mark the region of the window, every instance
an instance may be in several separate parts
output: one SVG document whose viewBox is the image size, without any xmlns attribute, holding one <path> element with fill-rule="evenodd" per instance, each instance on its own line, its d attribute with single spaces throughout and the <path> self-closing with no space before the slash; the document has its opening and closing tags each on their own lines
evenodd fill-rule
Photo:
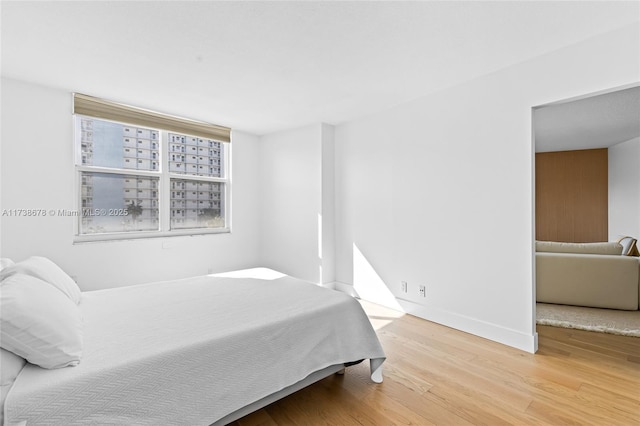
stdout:
<svg viewBox="0 0 640 426">
<path fill-rule="evenodd" d="M 229 162 L 230 130 L 222 127 L 162 115 L 76 94 L 74 98 L 77 189 L 79 210 L 76 239 L 80 241 L 226 232 L 230 230 L 229 211 L 230 189 Z"/>
</svg>

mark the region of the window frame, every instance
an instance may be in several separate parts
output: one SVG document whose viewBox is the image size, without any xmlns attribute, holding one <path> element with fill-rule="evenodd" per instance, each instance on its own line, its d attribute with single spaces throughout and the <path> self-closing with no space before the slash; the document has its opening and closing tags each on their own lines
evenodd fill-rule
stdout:
<svg viewBox="0 0 640 426">
<path fill-rule="evenodd" d="M 201 138 L 202 137 L 151 126 L 147 126 L 76 113 L 72 117 L 73 131 L 75 211 L 79 213 L 74 216 L 74 243 L 173 237 L 178 236 L 196 236 L 231 233 L 232 229 L 232 211 L 231 196 L 232 190 L 231 143 L 222 141 L 215 138 L 207 138 L 220 143 L 224 176 L 219 177 L 194 175 L 171 172 L 169 168 L 169 133 Z M 82 180 L 83 172 L 110 174 L 117 176 L 153 177 L 158 179 L 158 230 L 147 230 L 95 233 L 81 233 L 83 206 Z M 81 122 L 82 118 L 112 122 L 126 126 L 149 128 L 159 132 L 159 169 L 155 171 L 87 165 L 82 165 Z M 171 182 L 174 179 L 200 182 L 221 183 L 224 190 L 220 201 L 224 203 L 224 227 L 208 228 L 185 228 L 171 229 Z"/>
</svg>

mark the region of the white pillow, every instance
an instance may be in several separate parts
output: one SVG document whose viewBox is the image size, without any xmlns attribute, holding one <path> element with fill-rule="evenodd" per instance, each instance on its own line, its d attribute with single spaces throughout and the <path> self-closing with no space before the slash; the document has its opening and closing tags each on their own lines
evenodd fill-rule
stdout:
<svg viewBox="0 0 640 426">
<path fill-rule="evenodd" d="M 26 363 L 26 360 L 4 349 L 0 348 L 0 374 L 1 378 L 0 385 L 0 407 L 4 406 L 4 402 L 9 391 L 18 375 Z M 3 410 L 0 409 L 0 424 L 4 424 L 3 419 Z"/>
<path fill-rule="evenodd" d="M 53 262 L 45 257 L 34 256 L 4 269 L 0 272 L 2 279 L 17 273 L 29 275 L 40 279 L 52 285 L 61 291 L 71 299 L 76 304 L 80 303 L 81 296 L 81 292 L 75 281 Z"/>
<path fill-rule="evenodd" d="M 0 348 L 0 384 L 1 388 L 0 401 L 4 401 L 4 397 L 20 372 L 26 363 L 25 359 L 7 350 Z"/>
<path fill-rule="evenodd" d="M 78 365 L 82 352 L 82 323 L 79 309 L 72 301 L 51 285 L 33 276 L 22 274 L 13 274 L 3 280 L 0 286 L 0 346 L 31 362 L 44 368 L 57 368 Z"/>
<path fill-rule="evenodd" d="M 14 263 L 11 259 L 7 258 L 0 258 L 0 271 L 10 266 L 14 265 Z"/>
<path fill-rule="evenodd" d="M 25 359 L 7 350 L 0 348 L 0 386 L 9 386 L 11 385 L 26 363 Z"/>
</svg>

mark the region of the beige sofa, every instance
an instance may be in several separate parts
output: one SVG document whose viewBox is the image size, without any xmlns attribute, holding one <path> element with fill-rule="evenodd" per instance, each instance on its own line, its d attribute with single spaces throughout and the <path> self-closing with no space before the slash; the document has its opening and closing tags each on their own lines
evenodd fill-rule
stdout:
<svg viewBox="0 0 640 426">
<path fill-rule="evenodd" d="M 627 310 L 638 310 L 640 303 L 640 258 L 631 256 L 622 255 L 622 246 L 618 243 L 562 243 L 537 241 L 536 246 L 536 292 L 537 302 Z"/>
</svg>

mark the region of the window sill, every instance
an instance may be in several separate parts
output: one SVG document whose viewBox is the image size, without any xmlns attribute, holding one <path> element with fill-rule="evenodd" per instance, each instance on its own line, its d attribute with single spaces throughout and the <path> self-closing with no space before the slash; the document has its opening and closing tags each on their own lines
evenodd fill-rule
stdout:
<svg viewBox="0 0 640 426">
<path fill-rule="evenodd" d="M 214 229 L 189 229 L 170 231 L 146 231 L 122 233 L 87 234 L 74 236 L 73 244 L 80 244 L 98 242 L 121 241 L 146 239 L 188 236 L 199 236 L 231 233 L 231 228 L 216 228 Z"/>
</svg>

